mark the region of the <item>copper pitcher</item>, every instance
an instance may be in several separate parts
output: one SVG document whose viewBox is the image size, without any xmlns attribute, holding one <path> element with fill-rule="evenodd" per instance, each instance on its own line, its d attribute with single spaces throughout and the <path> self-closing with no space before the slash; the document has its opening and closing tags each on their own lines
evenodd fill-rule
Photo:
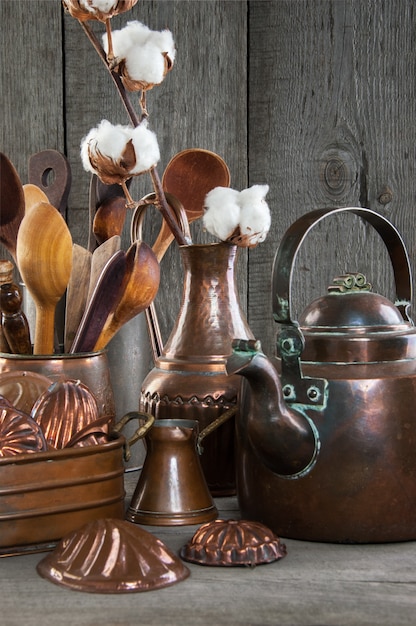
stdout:
<svg viewBox="0 0 416 626">
<path fill-rule="evenodd" d="M 236 270 L 237 246 L 224 243 L 180 246 L 184 269 L 184 281 L 181 306 L 175 325 L 161 355 L 156 361 L 155 366 L 143 382 L 139 410 L 152 413 L 159 419 L 182 419 L 197 420 L 202 430 L 230 407 L 236 406 L 241 379 L 237 376 L 228 376 L 225 369 L 225 361 L 232 351 L 231 345 L 233 337 L 253 338 L 240 304 L 236 284 Z M 234 446 L 235 428 L 233 419 L 222 426 L 206 441 L 201 459 L 202 466 L 209 488 L 214 496 L 235 494 L 235 461 Z"/>
<path fill-rule="evenodd" d="M 296 221 L 284 235 L 274 261 L 273 276 L 274 318 L 278 325 L 277 358 L 269 361 L 256 346 L 236 344 L 236 351 L 227 363 L 230 373 L 240 373 L 247 381 L 247 392 L 241 399 L 238 427 L 238 498 L 243 517 L 263 522 L 280 536 L 319 541 L 358 543 L 412 540 L 416 539 L 416 422 L 413 409 L 416 397 L 416 331 L 408 312 L 412 294 L 412 282 L 408 255 L 400 234 L 386 218 L 367 208 L 350 208 L 312 211 Z M 340 212 L 354 213 L 374 227 L 387 247 L 393 268 L 397 296 L 394 304 L 384 297 L 373 292 L 365 277 L 357 271 L 336 277 L 327 294 L 311 303 L 297 321 L 292 319 L 290 294 L 294 261 L 301 244 L 312 227 L 323 219 Z M 314 452 L 308 461 L 307 449 L 311 450 L 315 438 Z M 283 397 L 286 408 L 282 413 L 280 403 Z"/>
<path fill-rule="evenodd" d="M 202 451 L 202 440 L 234 415 L 236 407 L 230 409 L 200 433 L 198 421 L 185 419 L 171 419 L 156 420 L 146 436 L 147 453 L 141 474 L 125 518 L 133 523 L 167 526 L 173 526 L 191 524 L 199 524 L 216 519 L 218 513 L 207 485 L 201 465 L 199 456 Z"/>
</svg>

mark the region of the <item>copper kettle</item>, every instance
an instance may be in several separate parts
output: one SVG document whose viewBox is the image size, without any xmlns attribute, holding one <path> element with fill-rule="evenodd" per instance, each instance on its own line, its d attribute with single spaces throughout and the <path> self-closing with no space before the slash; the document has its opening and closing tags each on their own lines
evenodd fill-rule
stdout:
<svg viewBox="0 0 416 626">
<path fill-rule="evenodd" d="M 234 352 L 227 362 L 228 373 L 240 373 L 245 379 L 244 391 L 240 399 L 240 414 L 237 426 L 237 492 L 243 517 L 263 522 L 281 536 L 316 541 L 351 543 L 386 542 L 416 539 L 416 422 L 414 411 L 416 396 L 416 330 L 408 314 L 412 293 L 412 281 L 408 255 L 400 234 L 388 220 L 371 210 L 362 207 L 312 211 L 293 223 L 284 236 L 275 257 L 273 271 L 274 318 L 278 325 L 277 357 L 269 360 L 254 343 L 234 342 Z M 292 318 L 290 297 L 293 266 L 298 251 L 309 230 L 324 218 L 341 212 L 354 213 L 374 227 L 386 245 L 393 268 L 397 296 L 396 304 L 373 292 L 363 275 L 354 273 L 337 277 L 326 295 L 311 303 L 296 322 Z M 304 421 L 304 438 L 293 437 L 299 427 L 292 416 Z M 295 472 L 282 471 L 282 459 L 292 460 Z M 315 442 L 313 455 L 305 455 L 305 443 L 311 450 L 313 436 Z M 284 412 L 280 409 L 284 397 Z"/>
</svg>

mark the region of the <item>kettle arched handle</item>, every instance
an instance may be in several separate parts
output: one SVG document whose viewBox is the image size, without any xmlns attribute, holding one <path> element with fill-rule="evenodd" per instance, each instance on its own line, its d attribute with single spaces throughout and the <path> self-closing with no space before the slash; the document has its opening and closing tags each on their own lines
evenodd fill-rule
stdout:
<svg viewBox="0 0 416 626">
<path fill-rule="evenodd" d="M 273 303 L 273 316 L 276 323 L 293 325 L 291 309 L 291 297 L 293 269 L 297 254 L 303 241 L 311 229 L 318 223 L 326 217 L 341 213 L 353 213 L 372 225 L 381 237 L 387 249 L 392 264 L 395 281 L 397 299 L 396 303 L 405 321 L 410 321 L 409 311 L 412 295 L 412 280 L 411 269 L 408 254 L 401 235 L 389 220 L 371 209 L 358 207 L 349 207 L 345 208 L 319 209 L 305 214 L 293 223 L 286 232 L 283 237 L 274 259 L 272 275 Z"/>
</svg>

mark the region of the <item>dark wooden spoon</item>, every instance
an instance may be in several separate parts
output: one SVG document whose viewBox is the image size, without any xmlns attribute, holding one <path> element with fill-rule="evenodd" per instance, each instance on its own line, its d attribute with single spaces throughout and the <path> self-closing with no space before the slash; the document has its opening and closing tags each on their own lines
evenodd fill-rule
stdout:
<svg viewBox="0 0 416 626">
<path fill-rule="evenodd" d="M 7 156 L 0 152 L 0 241 L 10 253 L 16 262 L 16 249 L 17 235 L 20 225 L 25 213 L 25 201 L 22 183 L 14 166 Z"/>
</svg>

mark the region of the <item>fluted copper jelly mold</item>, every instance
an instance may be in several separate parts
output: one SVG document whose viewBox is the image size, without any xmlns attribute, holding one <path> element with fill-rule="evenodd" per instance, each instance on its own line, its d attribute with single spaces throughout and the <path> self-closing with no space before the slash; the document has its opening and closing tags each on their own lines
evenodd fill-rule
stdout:
<svg viewBox="0 0 416 626">
<path fill-rule="evenodd" d="M 163 542 L 147 531 L 125 520 L 113 519 L 99 519 L 91 522 L 64 537 L 55 549 L 37 564 L 37 571 L 41 576 L 56 584 L 75 590 L 96 593 L 123 593 L 148 591 L 168 586 L 186 579 L 189 575 L 189 570 L 174 553 L 169 550 Z"/>
<path fill-rule="evenodd" d="M 261 523 L 252 521 L 231 519 L 227 520 L 217 519 L 217 520 L 203 524 L 195 533 L 190 541 L 180 550 L 180 555 L 184 560 L 201 565 L 220 566 L 254 566 L 274 562 L 286 556 L 286 547 L 272 531 Z"/>
</svg>

